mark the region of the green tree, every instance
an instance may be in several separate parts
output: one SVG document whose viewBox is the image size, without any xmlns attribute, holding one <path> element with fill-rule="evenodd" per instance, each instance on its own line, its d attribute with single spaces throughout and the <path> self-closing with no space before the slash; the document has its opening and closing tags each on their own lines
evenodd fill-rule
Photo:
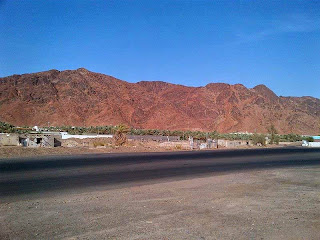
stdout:
<svg viewBox="0 0 320 240">
<path fill-rule="evenodd" d="M 256 134 L 256 133 L 252 135 L 253 144 L 256 145 L 261 144 L 263 146 L 267 145 L 266 144 L 265 135 L 261 134 Z"/>
<path fill-rule="evenodd" d="M 8 123 L 4 122 L 0 122 L 0 132 L 7 133 L 12 133 L 16 132 L 16 130 L 14 126 Z"/>
<path fill-rule="evenodd" d="M 270 136 L 270 144 L 275 144 L 273 143 L 279 144 L 279 137 L 277 136 L 278 132 L 274 125 L 272 123 L 268 128 L 268 132 Z"/>
</svg>

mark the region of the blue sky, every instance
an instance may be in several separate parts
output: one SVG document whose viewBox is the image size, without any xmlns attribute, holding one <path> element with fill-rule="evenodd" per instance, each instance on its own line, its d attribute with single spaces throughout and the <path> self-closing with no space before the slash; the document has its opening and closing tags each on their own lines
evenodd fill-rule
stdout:
<svg viewBox="0 0 320 240">
<path fill-rule="evenodd" d="M 123 1 L 39 0 L 0 0 L 0 77 L 16 74 L 36 72 L 52 69 L 64 70 L 84 67 L 92 71 L 104 73 L 131 82 L 146 80 L 158 80 L 191 86 L 203 86 L 211 82 L 241 83 L 248 87 L 264 84 L 271 88 L 276 94 L 284 96 L 312 96 L 320 98 L 320 1 L 208 1 L 201 0 L 185 1 L 181 0 L 155 1 Z"/>
</svg>

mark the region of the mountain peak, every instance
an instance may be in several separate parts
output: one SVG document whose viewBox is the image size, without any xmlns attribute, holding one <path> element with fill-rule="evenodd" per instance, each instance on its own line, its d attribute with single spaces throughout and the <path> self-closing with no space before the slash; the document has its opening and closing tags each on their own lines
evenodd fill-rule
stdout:
<svg viewBox="0 0 320 240">
<path fill-rule="evenodd" d="M 264 84 L 260 84 L 260 85 L 255 86 L 253 89 L 259 94 L 265 97 L 269 98 L 273 100 L 277 100 L 278 98 L 278 96 L 270 89 L 265 85 Z"/>
<path fill-rule="evenodd" d="M 81 72 L 86 73 L 91 72 L 85 68 L 82 67 L 75 70 L 78 72 Z"/>
</svg>

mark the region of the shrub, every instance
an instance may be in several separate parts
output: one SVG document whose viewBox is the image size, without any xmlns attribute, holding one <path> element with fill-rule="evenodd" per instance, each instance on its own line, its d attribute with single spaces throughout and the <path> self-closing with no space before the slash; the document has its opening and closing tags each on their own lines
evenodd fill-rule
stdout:
<svg viewBox="0 0 320 240">
<path fill-rule="evenodd" d="M 177 150 L 182 150 L 182 146 L 180 145 L 176 145 L 175 148 Z"/>
<path fill-rule="evenodd" d="M 4 122 L 0 122 L 0 132 L 7 133 L 12 133 L 16 132 L 16 130 L 14 126 L 8 123 Z"/>
<path fill-rule="evenodd" d="M 105 146 L 105 143 L 100 141 L 95 141 L 97 142 L 93 142 L 93 146 L 96 147 L 101 146 Z"/>
<path fill-rule="evenodd" d="M 261 134 L 255 134 L 252 136 L 253 144 L 256 145 L 260 144 L 264 146 L 266 145 L 266 142 L 265 135 Z"/>
<path fill-rule="evenodd" d="M 304 137 L 303 140 L 305 140 L 309 142 L 314 142 L 314 138 L 310 136 L 308 137 Z"/>
</svg>

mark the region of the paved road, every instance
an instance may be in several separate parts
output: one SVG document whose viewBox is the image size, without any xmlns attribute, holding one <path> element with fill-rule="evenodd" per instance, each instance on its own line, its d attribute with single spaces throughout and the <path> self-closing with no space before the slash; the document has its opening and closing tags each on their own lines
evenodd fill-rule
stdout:
<svg viewBox="0 0 320 240">
<path fill-rule="evenodd" d="M 245 171 L 257 169 L 312 166 L 313 165 L 320 165 L 320 149 L 301 148 L 298 147 L 294 148 L 255 149 L 245 150 L 223 150 L 188 152 L 148 153 L 113 154 L 96 154 L 72 156 L 46 157 L 19 159 L 6 159 L 0 160 L 0 200 L 14 200 L 53 193 L 70 192 L 79 192 L 88 191 L 92 189 L 105 189 L 125 187 L 137 184 L 145 184 L 172 180 L 211 176 L 215 174 L 229 173 L 235 171 Z"/>
</svg>

